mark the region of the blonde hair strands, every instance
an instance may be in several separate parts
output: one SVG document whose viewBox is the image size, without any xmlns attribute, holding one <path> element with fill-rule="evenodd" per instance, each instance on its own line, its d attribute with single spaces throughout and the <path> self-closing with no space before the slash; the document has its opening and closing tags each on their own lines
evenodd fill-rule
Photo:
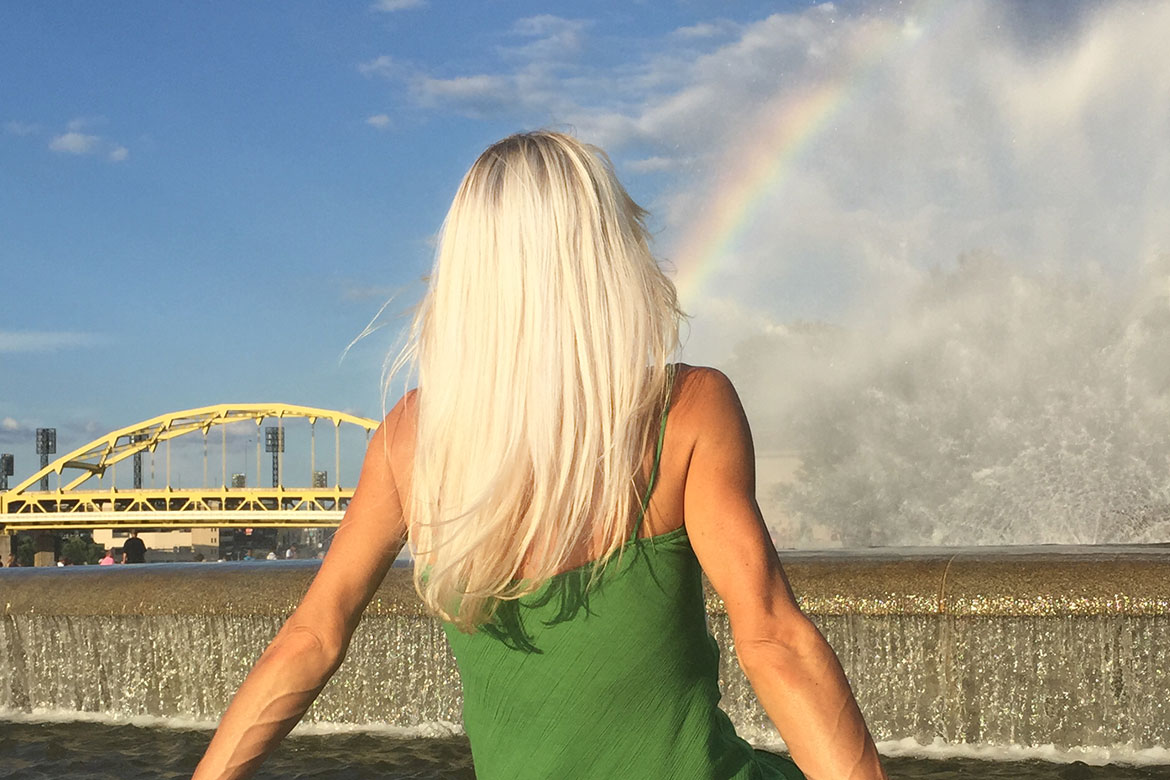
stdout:
<svg viewBox="0 0 1170 780">
<path fill-rule="evenodd" d="M 465 175 L 445 220 L 429 288 L 415 318 L 409 340 L 390 371 L 391 377 L 412 363 L 418 379 L 418 423 L 409 512 L 416 587 L 428 608 L 469 631 L 491 618 L 500 600 L 518 598 L 569 566 L 582 549 L 599 553 L 598 561 L 607 561 L 626 541 L 638 512 L 643 458 L 669 391 L 668 363 L 678 346 L 679 312 L 675 290 L 650 253 L 643 210 L 626 194 L 604 152 L 562 133 L 543 131 L 510 136 L 487 149 Z"/>
</svg>

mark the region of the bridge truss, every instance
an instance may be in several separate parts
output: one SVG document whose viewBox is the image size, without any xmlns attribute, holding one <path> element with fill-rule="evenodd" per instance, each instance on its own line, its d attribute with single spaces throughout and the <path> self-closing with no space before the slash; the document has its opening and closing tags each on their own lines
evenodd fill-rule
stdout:
<svg viewBox="0 0 1170 780">
<path fill-rule="evenodd" d="M 51 462 L 6 493 L 0 493 L 0 533 L 32 530 L 131 527 L 140 528 L 246 527 L 323 527 L 337 525 L 354 490 L 339 483 L 341 425 L 346 424 L 363 428 L 367 439 L 378 421 L 332 410 L 281 404 L 224 404 L 165 414 L 112 432 Z M 251 420 L 259 427 L 266 420 L 275 419 L 278 425 L 291 418 L 308 419 L 311 432 L 311 469 L 316 467 L 316 422 L 330 422 L 334 431 L 334 485 L 292 489 L 281 484 L 271 488 L 230 486 L 227 477 L 227 425 Z M 207 472 L 207 443 L 211 429 L 220 428 L 222 484 L 208 488 L 175 488 L 170 485 L 170 441 L 189 434 L 202 436 L 204 443 L 204 478 Z M 107 471 L 138 453 L 155 452 L 161 445 L 165 448 L 167 464 L 166 485 L 162 488 L 120 490 L 113 484 L 104 488 L 99 484 Z M 46 491 L 34 489 L 42 479 L 56 474 L 57 488 Z M 259 435 L 257 439 L 257 474 L 259 470 Z"/>
</svg>

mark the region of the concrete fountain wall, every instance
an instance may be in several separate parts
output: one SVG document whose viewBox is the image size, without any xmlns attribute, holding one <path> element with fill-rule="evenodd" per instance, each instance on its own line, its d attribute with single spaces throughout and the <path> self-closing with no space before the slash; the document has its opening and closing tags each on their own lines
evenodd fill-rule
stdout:
<svg viewBox="0 0 1170 780">
<path fill-rule="evenodd" d="M 839 654 L 876 738 L 994 745 L 1116 747 L 1131 750 L 1170 744 L 1170 547 L 1052 548 L 785 553 L 782 557 L 799 599 Z M 316 570 L 315 563 L 190 564 L 0 571 L 0 710 L 101 712 L 117 716 L 156 715 L 180 720 L 215 721 L 251 664 L 304 592 Z M 437 624 L 422 612 L 406 569 L 395 569 L 386 579 L 361 623 L 344 666 L 310 713 L 310 721 L 415 727 L 459 722 L 459 677 Z M 736 664 L 726 615 L 716 594 L 708 593 L 709 625 L 722 647 L 724 705 L 740 730 L 758 740 L 776 737 Z"/>
</svg>

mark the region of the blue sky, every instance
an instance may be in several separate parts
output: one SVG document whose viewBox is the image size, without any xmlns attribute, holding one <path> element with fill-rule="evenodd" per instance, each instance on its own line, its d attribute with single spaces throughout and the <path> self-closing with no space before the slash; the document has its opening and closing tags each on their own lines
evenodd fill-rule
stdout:
<svg viewBox="0 0 1170 780">
<path fill-rule="evenodd" d="M 439 79 L 513 67 L 518 59 L 561 54 L 521 51 L 586 34 L 580 53 L 604 69 L 638 60 L 638 51 L 676 28 L 732 13 L 748 21 L 767 14 L 764 2 L 721 10 L 716 3 L 671 5 L 597 4 L 587 21 L 548 15 L 549 5 L 536 3 L 360 3 L 141 3 L 12 3 L 0 15 L 0 261 L 4 305 L 0 313 L 0 415 L 22 436 L 38 424 L 60 426 L 62 450 L 89 432 L 101 432 L 164 412 L 224 401 L 282 400 L 379 415 L 378 364 L 392 342 L 388 330 L 359 343 L 340 364 L 340 355 L 392 292 L 402 292 L 387 314 L 406 309 L 416 297 L 431 256 L 431 240 L 463 170 L 487 143 L 513 130 L 570 120 L 552 108 L 448 108 L 411 93 L 408 86 L 371 70 L 380 64 Z M 5 440 L 28 467 L 27 447 Z"/>
<path fill-rule="evenodd" d="M 31 429 L 56 425 L 62 452 L 104 432 L 164 412 L 230 401 L 284 401 L 380 416 L 380 365 L 431 261 L 431 242 L 460 176 L 484 145 L 512 131 L 539 126 L 566 127 L 609 150 L 633 195 L 653 210 L 659 252 L 669 261 L 686 227 L 704 214 L 765 122 L 761 106 L 779 106 L 780 123 L 805 91 L 842 84 L 841 102 L 757 202 L 691 309 L 687 358 L 720 364 L 744 341 L 797 320 L 845 321 L 866 308 L 875 290 L 895 302 L 929 270 L 970 251 L 992 251 L 1022 265 L 1115 263 L 1122 277 L 1165 243 L 1170 171 L 1163 148 L 1168 119 L 1167 58 L 1150 31 L 1167 18 L 1166 3 L 972 3 L 955 12 L 937 3 L 601 2 L 592 4 L 389 0 L 381 3 L 4 3 L 0 19 L 0 449 L 16 453 L 18 478 L 33 467 Z M 391 295 L 382 330 L 340 355 Z"/>
</svg>

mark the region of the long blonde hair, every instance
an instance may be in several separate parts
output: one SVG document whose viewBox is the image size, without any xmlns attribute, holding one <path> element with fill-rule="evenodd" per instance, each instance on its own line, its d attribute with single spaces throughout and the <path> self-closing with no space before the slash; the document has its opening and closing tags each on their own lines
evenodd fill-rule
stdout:
<svg viewBox="0 0 1170 780">
<path fill-rule="evenodd" d="M 430 609 L 468 631 L 491 619 L 500 600 L 518 598 L 568 566 L 574 554 L 600 543 L 602 563 L 623 546 L 637 513 L 643 457 L 669 390 L 668 362 L 678 347 L 679 310 L 675 290 L 650 253 L 643 211 L 620 185 L 604 152 L 563 133 L 542 131 L 509 136 L 485 150 L 465 176 L 444 222 L 430 286 L 415 318 L 410 339 L 390 374 L 412 363 L 418 375 L 418 422 L 409 511 L 416 588 Z"/>
</svg>

